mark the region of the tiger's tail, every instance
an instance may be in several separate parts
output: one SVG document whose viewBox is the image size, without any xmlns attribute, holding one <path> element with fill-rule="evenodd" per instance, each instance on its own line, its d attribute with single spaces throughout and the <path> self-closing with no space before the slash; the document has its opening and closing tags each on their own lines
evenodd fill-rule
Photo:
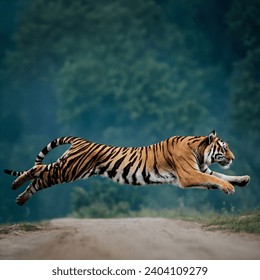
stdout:
<svg viewBox="0 0 260 280">
<path fill-rule="evenodd" d="M 57 138 L 52 141 L 43 148 L 36 157 L 35 161 L 35 165 L 43 164 L 42 163 L 42 162 L 46 155 L 52 150 L 57 147 L 61 145 L 68 144 L 72 144 L 74 140 L 80 139 L 78 137 L 70 136 L 64 136 L 66 137 Z"/>
<path fill-rule="evenodd" d="M 22 175 L 25 171 L 15 171 L 7 169 L 5 169 L 4 172 L 5 173 L 12 176 L 18 176 Z"/>
<path fill-rule="evenodd" d="M 40 151 L 36 157 L 35 161 L 35 165 L 40 165 L 47 154 L 52 150 L 57 147 L 61 145 L 68 144 L 72 144 L 75 140 L 79 139 L 78 137 L 70 136 L 64 136 L 66 137 L 57 138 L 52 141 L 48 144 Z M 22 171 L 17 171 L 6 169 L 5 168 L 4 173 L 14 176 L 19 176 L 26 172 L 26 170 Z"/>
</svg>

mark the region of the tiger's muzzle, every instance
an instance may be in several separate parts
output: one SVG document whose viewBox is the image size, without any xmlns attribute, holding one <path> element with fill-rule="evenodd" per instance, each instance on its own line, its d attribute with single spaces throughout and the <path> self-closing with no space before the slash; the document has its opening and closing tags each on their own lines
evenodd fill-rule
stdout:
<svg viewBox="0 0 260 280">
<path fill-rule="evenodd" d="M 231 166 L 232 162 L 232 159 L 225 159 L 223 160 L 218 162 L 223 169 L 227 169 Z"/>
</svg>

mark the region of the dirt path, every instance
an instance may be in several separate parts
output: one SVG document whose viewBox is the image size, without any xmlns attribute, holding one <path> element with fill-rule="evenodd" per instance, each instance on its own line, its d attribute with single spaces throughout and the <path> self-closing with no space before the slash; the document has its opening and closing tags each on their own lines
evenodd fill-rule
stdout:
<svg viewBox="0 0 260 280">
<path fill-rule="evenodd" d="M 0 259 L 260 259 L 260 237 L 253 235 L 206 231 L 197 223 L 171 219 L 157 218 L 107 219 L 77 219 L 68 218 L 51 220 L 49 225 L 44 230 L 35 232 L 15 232 L 0 235 Z"/>
</svg>

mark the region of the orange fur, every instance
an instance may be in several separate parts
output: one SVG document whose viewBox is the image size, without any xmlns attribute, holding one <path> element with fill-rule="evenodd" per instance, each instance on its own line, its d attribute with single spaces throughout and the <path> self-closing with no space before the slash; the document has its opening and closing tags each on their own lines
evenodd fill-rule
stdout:
<svg viewBox="0 0 260 280">
<path fill-rule="evenodd" d="M 36 192 L 54 185 L 86 178 L 93 176 L 100 176 L 107 177 L 118 183 L 137 185 L 162 184 L 173 184 L 183 188 L 189 188 L 194 187 L 208 189 L 219 189 L 227 194 L 233 194 L 235 190 L 233 185 L 244 186 L 250 181 L 250 176 L 229 176 L 219 173 L 211 171 L 208 166 L 213 163 L 218 163 L 224 167 L 229 167 L 234 158 L 233 154 L 226 143 L 216 136 L 215 130 L 207 136 L 175 136 L 156 144 L 145 147 L 128 147 L 130 148 L 107 146 L 108 145 L 94 143 L 84 139 L 69 136 L 56 139 L 47 145 L 39 154 L 36 159 L 35 164 L 31 169 L 20 172 L 5 170 L 7 174 L 19 176 L 12 184 L 12 188 L 16 189 L 26 182 L 31 180 L 30 184 L 23 193 L 18 196 L 17 203 L 22 205 Z M 47 153 L 54 148 L 64 144 L 71 144 L 70 148 L 55 162 L 51 164 L 43 164 L 42 161 Z"/>
</svg>

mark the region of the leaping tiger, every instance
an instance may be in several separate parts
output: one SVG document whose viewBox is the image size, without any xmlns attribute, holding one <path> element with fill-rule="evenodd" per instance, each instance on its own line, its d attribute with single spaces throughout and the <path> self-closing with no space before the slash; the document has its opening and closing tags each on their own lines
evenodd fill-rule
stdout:
<svg viewBox="0 0 260 280">
<path fill-rule="evenodd" d="M 229 176 L 209 170 L 209 165 L 213 163 L 217 163 L 224 168 L 229 168 L 235 157 L 229 148 L 228 144 L 217 137 L 216 133 L 214 130 L 207 136 L 177 136 L 171 137 L 164 141 L 149 146 L 139 147 L 117 147 L 94 143 L 81 138 L 70 136 L 58 138 L 49 143 L 37 156 L 33 167 L 28 170 L 19 172 L 10 170 L 4 170 L 5 173 L 19 177 L 12 183 L 12 189 L 16 189 L 27 181 L 32 181 L 24 192 L 19 195 L 16 200 L 17 204 L 22 205 L 36 192 L 54 185 L 86 178 L 97 175 L 109 178 L 116 182 L 123 184 L 139 185 L 162 184 L 172 184 L 177 185 L 182 188 L 187 188 L 194 187 L 208 189 L 218 189 L 227 194 L 232 194 L 235 192 L 234 185 L 240 186 L 244 186 L 248 184 L 250 180 L 250 176 Z M 50 164 L 42 164 L 44 158 L 50 151 L 58 146 L 64 144 L 71 144 L 70 148 L 55 162 Z"/>
</svg>

